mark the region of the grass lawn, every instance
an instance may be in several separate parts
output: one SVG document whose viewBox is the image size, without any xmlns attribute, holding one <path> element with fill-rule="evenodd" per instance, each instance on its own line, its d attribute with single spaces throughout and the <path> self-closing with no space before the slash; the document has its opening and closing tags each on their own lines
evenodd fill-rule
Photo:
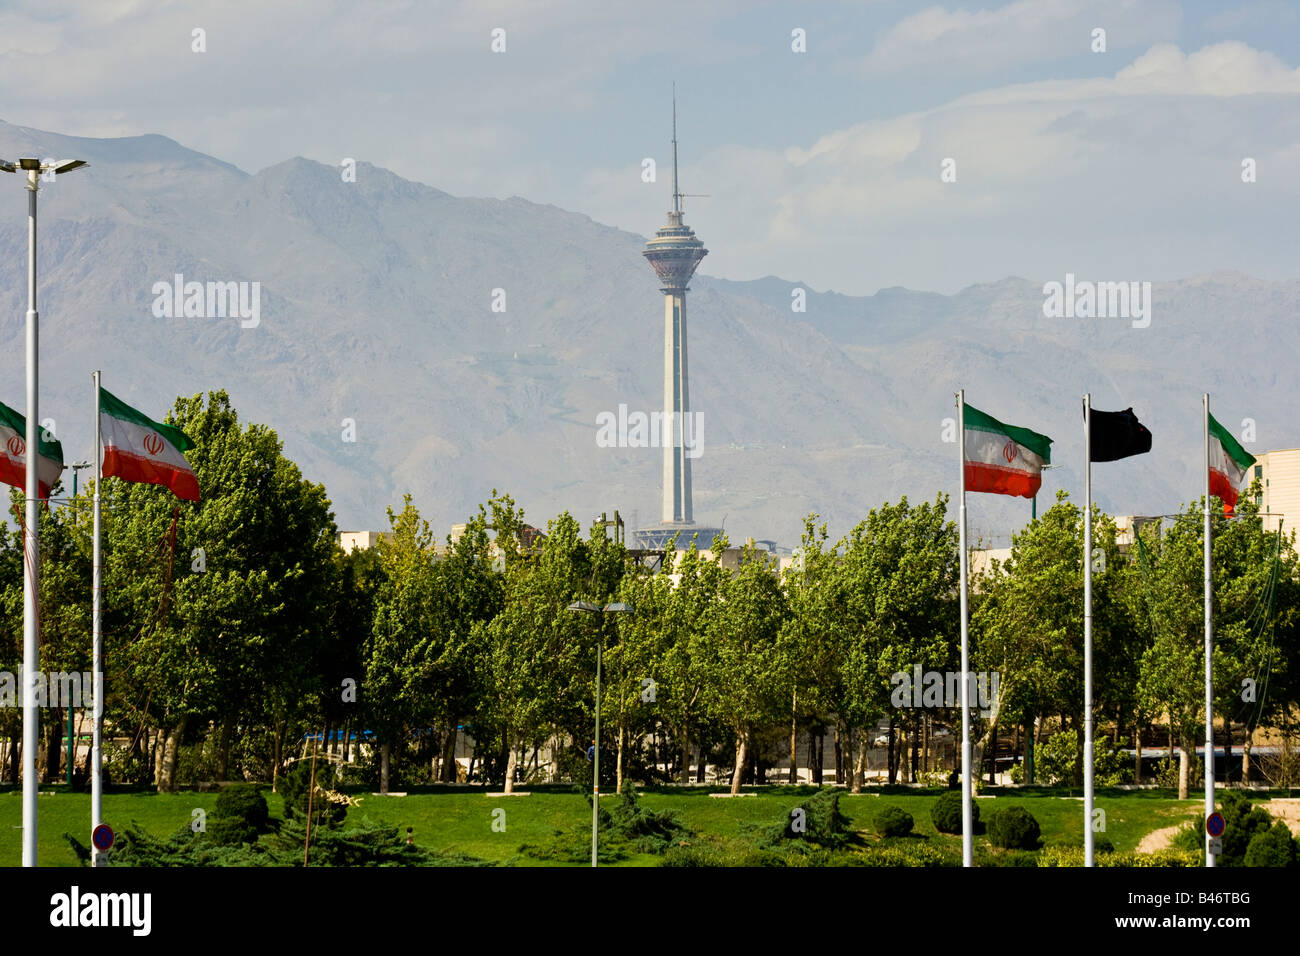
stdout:
<svg viewBox="0 0 1300 956">
<path fill-rule="evenodd" d="M 401 828 L 412 827 L 415 841 L 422 846 L 520 865 L 552 865 L 518 855 L 521 843 L 548 843 L 555 829 L 589 826 L 591 810 L 584 798 L 566 787 L 536 789 L 527 796 L 492 797 L 477 789 L 433 788 L 403 797 L 378 797 L 364 792 L 348 819 Z M 753 845 L 762 831 L 787 819 L 790 810 L 815 792 L 815 788 L 773 786 L 746 797 L 717 799 L 708 795 L 720 788 L 652 789 L 641 792 L 641 803 L 650 810 L 671 810 L 695 833 L 691 841 L 738 853 Z M 1199 818 L 1202 797 L 1177 802 L 1172 791 L 1098 791 L 1095 805 L 1106 812 L 1106 836 L 1120 852 L 1133 851 L 1148 832 Z M 189 824 L 195 807 L 213 813 L 216 793 L 183 792 L 174 794 L 115 793 L 104 796 L 104 820 L 119 830 L 131 822 L 160 837 Z M 975 800 L 985 821 L 996 807 L 1017 804 L 1026 808 L 1040 822 L 1043 843 L 1082 843 L 1083 813 L 1081 797 L 1062 791 L 1029 788 L 999 791 Z M 39 858 L 42 866 L 76 866 L 76 856 L 62 835 L 66 831 L 89 844 L 89 797 L 52 786 L 39 801 Z M 936 833 L 929 809 L 942 791 L 886 786 L 856 796 L 845 793 L 839 805 L 857 830 L 865 830 L 874 841 L 873 818 L 886 805 L 898 806 L 913 815 L 916 835 L 960 851 L 960 837 Z M 18 866 L 20 862 L 21 791 L 0 789 L 0 866 Z M 655 865 L 659 858 L 640 854 L 617 865 Z M 267 793 L 273 819 L 282 817 L 282 801 Z M 493 829 L 494 810 L 504 810 L 504 833 Z M 1266 804 L 1266 797 L 1251 795 L 1253 800 Z M 977 847 L 986 840 L 978 834 Z"/>
</svg>

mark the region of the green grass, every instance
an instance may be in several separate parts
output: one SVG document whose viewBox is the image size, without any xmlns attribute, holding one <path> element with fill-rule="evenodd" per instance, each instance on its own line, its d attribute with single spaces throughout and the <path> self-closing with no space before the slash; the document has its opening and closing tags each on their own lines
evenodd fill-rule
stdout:
<svg viewBox="0 0 1300 956">
<path fill-rule="evenodd" d="M 412 827 L 415 841 L 426 848 L 460 852 L 484 859 L 521 865 L 552 865 L 518 855 L 521 843 L 547 843 L 556 829 L 588 826 L 591 810 L 584 797 L 565 787 L 542 787 L 525 796 L 492 797 L 477 789 L 432 788 L 403 797 L 379 797 L 360 792 L 361 803 L 349 810 L 349 820 L 401 828 Z M 690 842 L 738 855 L 755 844 L 762 832 L 781 821 L 816 789 L 809 787 L 769 787 L 741 799 L 715 799 L 704 788 L 643 790 L 641 800 L 649 810 L 673 810 L 693 834 Z M 1106 836 L 1119 852 L 1132 852 L 1148 832 L 1199 818 L 1201 797 L 1178 802 L 1171 791 L 1098 791 L 1095 804 L 1106 812 Z M 104 796 L 104 820 L 119 830 L 130 822 L 159 837 L 190 823 L 195 807 L 213 813 L 216 793 L 183 792 L 174 794 L 115 793 Z M 1083 844 L 1082 799 L 1065 791 L 1026 788 L 996 791 L 977 799 L 983 821 L 999 806 L 1020 804 L 1040 822 L 1043 844 Z M 874 817 L 884 805 L 897 805 L 913 815 L 915 837 L 960 851 L 960 836 L 937 833 L 930 818 L 930 805 L 944 791 L 885 787 L 857 795 L 844 794 L 839 805 L 855 827 L 875 842 Z M 42 866 L 76 866 L 78 861 L 62 835 L 66 831 L 89 844 L 89 796 L 47 786 L 39 800 L 39 853 Z M 21 860 L 21 792 L 0 789 L 0 866 L 17 866 Z M 658 857 L 636 854 L 618 865 L 656 865 Z M 505 832 L 493 831 L 493 810 L 504 809 Z M 282 818 L 282 801 L 268 793 L 272 818 Z M 976 835 L 976 852 L 988 845 L 984 835 Z M 1266 804 L 1266 798 L 1252 793 L 1252 800 Z"/>
</svg>

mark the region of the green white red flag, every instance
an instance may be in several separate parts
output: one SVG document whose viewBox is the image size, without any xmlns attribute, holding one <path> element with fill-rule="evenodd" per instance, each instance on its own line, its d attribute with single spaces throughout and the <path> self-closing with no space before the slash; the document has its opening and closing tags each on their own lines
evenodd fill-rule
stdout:
<svg viewBox="0 0 1300 956">
<path fill-rule="evenodd" d="M 100 387 L 100 425 L 103 448 L 102 474 L 133 482 L 164 485 L 182 500 L 200 501 L 200 491 L 195 474 L 182 453 L 195 445 L 178 427 L 154 421 Z"/>
<path fill-rule="evenodd" d="M 1244 450 L 1228 430 L 1209 414 L 1209 479 L 1210 493 L 1220 498 L 1224 504 L 1225 515 L 1231 516 L 1239 496 L 1238 489 L 1256 459 Z"/>
<path fill-rule="evenodd" d="M 7 406 L 0 403 L 0 481 L 25 490 L 26 472 L 26 418 Z M 38 498 L 47 500 L 64 467 L 63 455 L 61 444 L 52 438 L 47 442 L 44 438 L 45 432 L 42 428 L 38 433 Z"/>
<path fill-rule="evenodd" d="M 965 403 L 964 412 L 963 454 L 966 491 L 994 493 L 1033 498 L 1041 488 L 1041 468 L 1050 462 L 1050 449 L 1052 439 L 1026 428 L 1007 425 Z"/>
</svg>

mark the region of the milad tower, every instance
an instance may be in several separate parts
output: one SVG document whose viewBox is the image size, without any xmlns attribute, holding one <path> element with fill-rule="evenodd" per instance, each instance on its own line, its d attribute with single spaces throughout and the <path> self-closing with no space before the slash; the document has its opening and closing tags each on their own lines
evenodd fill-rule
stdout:
<svg viewBox="0 0 1300 956">
<path fill-rule="evenodd" d="M 679 534 L 679 547 L 689 546 L 691 536 L 698 533 L 700 550 L 708 548 L 719 529 L 701 527 L 694 524 L 692 500 L 691 457 L 700 453 L 702 433 L 691 426 L 688 375 L 686 291 L 699 263 L 708 252 L 693 230 L 684 224 L 678 180 L 675 96 L 673 98 L 673 123 L 672 210 L 667 213 L 667 222 L 647 243 L 643 253 L 662 283 L 661 290 L 665 297 L 664 368 L 664 422 L 660 440 L 663 447 L 663 479 L 662 524 L 639 530 L 636 537 L 641 547 L 662 548 L 674 534 Z"/>
</svg>

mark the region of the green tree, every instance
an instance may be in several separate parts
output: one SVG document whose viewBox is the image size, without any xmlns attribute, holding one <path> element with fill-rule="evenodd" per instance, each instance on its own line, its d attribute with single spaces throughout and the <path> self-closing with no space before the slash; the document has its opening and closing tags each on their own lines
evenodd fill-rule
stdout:
<svg viewBox="0 0 1300 956">
<path fill-rule="evenodd" d="M 487 728 L 496 729 L 505 758 L 504 783 L 506 793 L 513 790 L 518 751 L 523 744 L 536 743 L 567 716 L 576 740 L 587 736 L 575 725 L 583 711 L 590 715 L 594 704 L 586 703 L 594 694 L 595 641 L 604 621 L 586 621 L 588 615 L 567 611 L 573 600 L 608 597 L 588 592 L 601 587 L 594 579 L 590 545 L 580 538 L 577 522 L 567 512 L 548 523 L 547 535 L 536 554 L 506 560 L 503 609 L 490 621 L 476 623 L 474 643 L 483 650 L 482 688 Z M 511 550 L 521 552 L 517 539 Z"/>
<path fill-rule="evenodd" d="M 843 685 L 847 691 L 842 709 L 858 726 L 886 710 L 890 703 L 893 673 L 912 675 L 915 664 L 924 671 L 944 668 L 952 659 L 957 623 L 956 594 L 959 582 L 957 527 L 946 516 L 947 496 L 941 496 L 913 507 L 904 496 L 895 506 L 887 503 L 872 511 L 846 538 L 838 585 L 849 642 L 843 657 Z M 919 734 L 919 714 L 909 705 L 905 710 L 914 734 Z M 917 751 L 914 736 L 913 773 L 915 777 Z"/>
<path fill-rule="evenodd" d="M 849 691 L 862 685 L 846 681 L 844 656 L 848 647 L 850 627 L 845 618 L 844 576 L 839 571 L 841 557 L 838 544 L 827 549 L 827 525 L 817 525 L 817 514 L 806 516 L 800 547 L 794 562 L 786 569 L 783 584 L 790 612 L 781 639 L 791 663 L 789 747 L 791 760 L 789 782 L 797 782 L 797 738 L 799 727 L 823 726 L 832 714 L 839 714 L 851 725 L 856 725 L 876 714 L 861 714 L 857 695 Z M 861 774 L 854 774 L 854 792 L 860 792 Z"/>
<path fill-rule="evenodd" d="M 302 718 L 303 702 L 319 698 L 319 678 L 309 670 L 324 627 L 336 532 L 323 486 L 304 480 L 297 466 L 284 457 L 276 432 L 260 424 L 242 425 L 224 390 L 177 400 L 166 421 L 183 429 L 196 445 L 186 454 L 204 496 L 200 502 L 181 502 L 160 486 L 106 479 L 103 486 L 104 608 L 109 717 L 120 730 L 135 729 L 136 747 L 156 727 L 163 745 L 156 781 L 159 790 L 175 789 L 178 750 L 188 729 L 223 720 L 234 727 L 269 726 L 273 735 L 272 776 L 277 772 L 291 726 Z M 89 513 L 77 514 L 81 535 L 89 537 Z"/>
<path fill-rule="evenodd" d="M 976 665 L 999 671 L 999 720 L 1023 726 L 1030 769 L 1035 726 L 1040 721 L 1056 715 L 1062 727 L 1076 730 L 1075 786 L 1082 782 L 1083 662 L 1083 513 L 1059 490 L 1056 504 L 1013 538 L 1011 559 L 995 567 L 978 585 L 983 593 L 972 614 L 972 630 L 977 638 Z M 1120 654 L 1112 648 L 1124 617 L 1116 596 L 1122 568 L 1113 521 L 1093 507 L 1093 612 L 1094 678 L 1099 674 L 1098 663 L 1116 659 Z"/>
<path fill-rule="evenodd" d="M 720 596 L 708 615 L 705 630 L 708 652 L 703 660 L 710 712 L 725 723 L 735 735 L 737 752 L 731 786 L 732 795 L 739 792 L 758 725 L 779 719 L 790 692 L 792 663 L 779 640 L 789 611 L 776 573 L 766 556 L 751 545 L 744 546 L 736 574 L 723 581 Z"/>
<path fill-rule="evenodd" d="M 1260 717 L 1259 692 L 1254 701 L 1244 700 L 1243 683 L 1285 667 L 1285 653 L 1278 655 L 1274 649 L 1292 646 L 1295 634 L 1297 565 L 1293 550 L 1279 547 L 1276 534 L 1265 529 L 1251 496 L 1243 496 L 1235 518 L 1227 520 L 1216 497 L 1211 515 L 1212 544 L 1214 706 L 1228 721 L 1235 713 L 1248 721 Z M 1186 799 L 1196 741 L 1204 736 L 1204 635 L 1203 502 L 1190 502 L 1166 530 L 1154 527 L 1144 531 L 1145 564 L 1142 594 L 1151 641 L 1141 661 L 1139 687 L 1148 713 L 1167 712 L 1180 747 L 1179 798 Z"/>
<path fill-rule="evenodd" d="M 688 783 L 694 745 L 699 746 L 701 771 L 704 765 L 711 729 L 707 706 L 709 690 L 707 664 L 710 651 L 706 630 L 709 615 L 719 599 L 726 573 L 719 562 L 729 543 L 724 533 L 714 539 L 712 557 L 700 553 L 694 538 L 685 551 L 677 553 L 670 547 L 667 551 L 663 573 L 670 581 L 675 578 L 660 624 L 665 647 L 657 666 L 656 676 L 658 713 L 677 738 L 681 783 Z"/>
</svg>

